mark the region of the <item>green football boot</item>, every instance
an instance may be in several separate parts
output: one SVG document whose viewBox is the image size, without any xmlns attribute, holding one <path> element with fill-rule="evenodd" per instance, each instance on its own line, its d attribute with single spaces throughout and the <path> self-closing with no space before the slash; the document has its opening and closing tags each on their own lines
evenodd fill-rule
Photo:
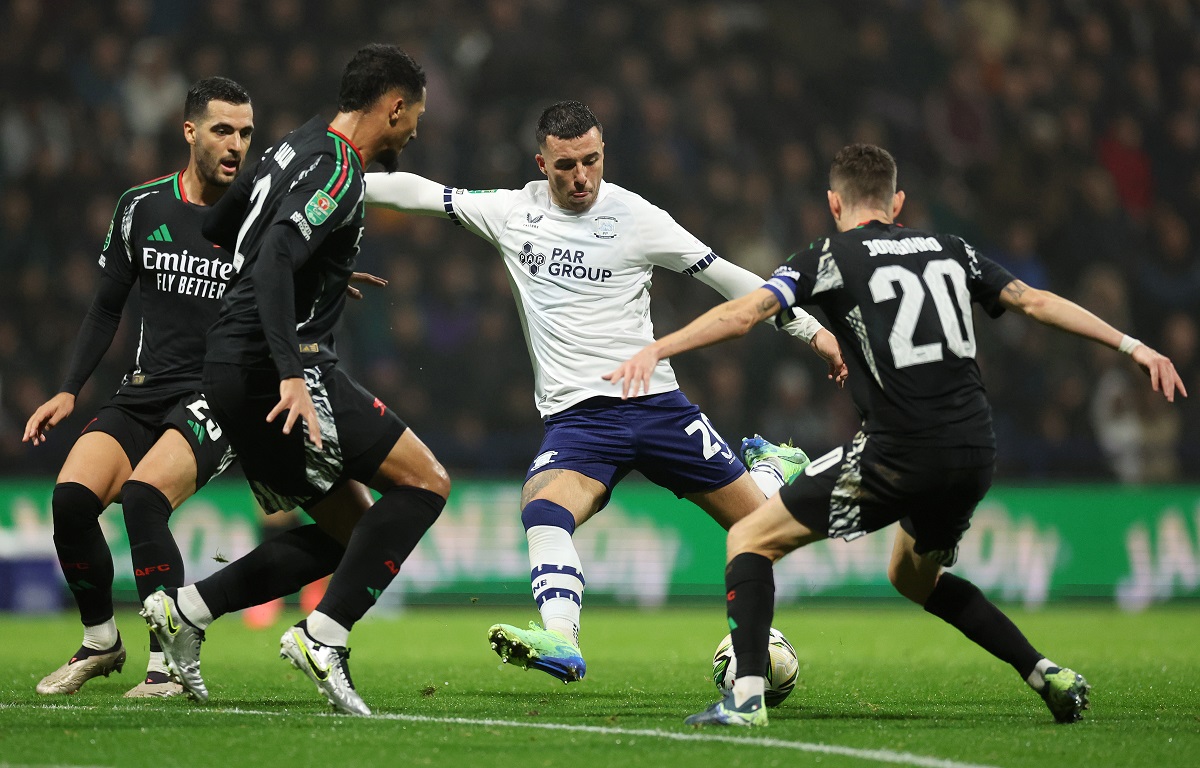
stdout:
<svg viewBox="0 0 1200 768">
<path fill-rule="evenodd" d="M 556 631 L 544 629 L 531 621 L 527 630 L 504 624 L 493 625 L 487 633 L 491 647 L 505 663 L 514 663 L 526 669 L 539 669 L 566 683 L 577 681 L 583 678 L 586 672 L 586 666 L 578 646 Z"/>
<path fill-rule="evenodd" d="M 762 696 L 751 696 L 740 708 L 735 705 L 735 695 L 731 692 L 721 701 L 715 703 L 704 711 L 685 718 L 685 724 L 694 726 L 709 725 L 717 725 L 747 727 L 767 726 L 768 722 L 768 715 Z"/>
<path fill-rule="evenodd" d="M 1082 711 L 1088 709 L 1089 701 L 1088 695 L 1091 688 L 1083 676 L 1068 668 L 1049 667 L 1044 674 L 1045 684 L 1039 693 L 1058 723 L 1065 724 L 1076 722 L 1082 719 Z"/>
<path fill-rule="evenodd" d="M 783 480 L 784 484 L 791 484 L 811 462 L 803 450 L 791 445 L 790 441 L 781 445 L 776 445 L 757 435 L 742 440 L 740 453 L 744 463 L 751 471 L 759 462 L 765 462 L 776 469 Z"/>
</svg>

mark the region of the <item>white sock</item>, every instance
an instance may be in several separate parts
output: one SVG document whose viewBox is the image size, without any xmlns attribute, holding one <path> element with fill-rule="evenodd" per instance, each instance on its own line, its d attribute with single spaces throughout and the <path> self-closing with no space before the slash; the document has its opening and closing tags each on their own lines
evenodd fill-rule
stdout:
<svg viewBox="0 0 1200 768">
<path fill-rule="evenodd" d="M 1034 670 L 1026 679 L 1027 684 L 1035 691 L 1041 692 L 1045 685 L 1045 675 L 1048 669 L 1057 667 L 1057 665 L 1047 658 L 1043 658 L 1036 663 Z"/>
<path fill-rule="evenodd" d="M 147 668 L 147 673 L 155 672 L 168 673 L 169 671 L 163 652 L 150 652 Z"/>
<path fill-rule="evenodd" d="M 533 596 L 538 605 L 545 628 L 557 631 L 578 645 L 581 603 L 585 583 L 581 563 L 570 533 L 564 528 L 548 525 L 536 525 L 527 530 Z"/>
<path fill-rule="evenodd" d="M 769 460 L 760 460 L 749 470 L 751 477 L 763 493 L 765 498 L 770 498 L 780 490 L 786 483 L 782 471 Z"/>
<path fill-rule="evenodd" d="M 207 628 L 214 620 L 212 615 L 207 605 L 201 597 L 194 585 L 189 585 L 179 589 L 175 600 L 176 604 L 188 622 L 202 630 Z"/>
<path fill-rule="evenodd" d="M 323 613 L 314 610 L 307 618 L 306 622 L 307 632 L 311 638 L 324 645 L 343 647 L 347 646 L 350 630 Z"/>
<path fill-rule="evenodd" d="M 760 676 L 747 676 L 735 678 L 733 690 L 735 706 L 740 707 L 751 697 L 765 695 L 765 678 Z"/>
<path fill-rule="evenodd" d="M 112 648 L 117 642 L 119 636 L 114 617 L 98 625 L 84 627 L 84 635 L 82 645 L 87 648 L 95 650 L 106 650 Z"/>
</svg>

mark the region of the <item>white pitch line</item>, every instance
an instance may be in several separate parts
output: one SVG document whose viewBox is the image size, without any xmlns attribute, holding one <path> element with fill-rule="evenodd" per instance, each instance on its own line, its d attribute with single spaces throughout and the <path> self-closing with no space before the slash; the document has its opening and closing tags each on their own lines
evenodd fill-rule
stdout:
<svg viewBox="0 0 1200 768">
<path fill-rule="evenodd" d="M 792 741 L 767 737 L 735 736 L 710 733 L 668 731 L 655 729 L 637 729 L 601 726 L 575 725 L 560 723 L 536 723 L 517 721 L 380 713 L 367 719 L 423 723 L 509 728 L 521 728 L 614 736 L 655 738 L 683 742 L 736 744 L 742 746 L 775 748 L 813 753 L 843 756 L 881 763 L 914 766 L 921 768 L 998 768 L 995 766 L 965 762 L 883 749 L 863 749 L 823 743 Z M 241 715 L 271 717 L 293 717 L 296 713 L 235 708 L 216 708 L 198 707 L 187 711 L 187 715 Z M 28 708 L 48 709 L 97 709 L 91 706 L 81 707 L 57 705 L 34 705 Z M 333 713 L 303 713 L 307 716 L 327 718 L 341 718 L 346 716 Z M 19 704 L 0 704 L 0 709 L 27 708 Z M 130 707 L 114 706 L 113 710 L 131 711 Z"/>
</svg>

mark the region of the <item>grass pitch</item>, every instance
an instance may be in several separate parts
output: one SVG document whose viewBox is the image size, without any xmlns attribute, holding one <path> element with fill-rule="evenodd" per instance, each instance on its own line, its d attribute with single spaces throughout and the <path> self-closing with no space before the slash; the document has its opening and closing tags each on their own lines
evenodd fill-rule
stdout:
<svg viewBox="0 0 1200 768">
<path fill-rule="evenodd" d="M 1082 672 L 1093 685 L 1092 706 L 1081 724 L 1056 726 L 1043 704 L 1012 672 L 939 621 L 907 606 L 880 603 L 833 608 L 824 605 L 782 611 L 774 622 L 794 643 L 801 658 L 801 682 L 789 700 L 773 711 L 768 729 L 689 729 L 681 720 L 716 699 L 709 658 L 725 631 L 721 607 L 652 612 L 599 608 L 585 610 L 583 649 L 589 665 L 586 680 L 567 687 L 541 673 L 501 667 L 483 638 L 494 621 L 521 622 L 532 616 L 528 609 L 485 606 L 457 609 L 414 608 L 396 618 L 367 619 L 352 634 L 352 669 L 359 692 L 378 715 L 369 719 L 334 716 L 307 679 L 277 657 L 279 636 L 294 615 L 268 631 L 249 631 L 232 615 L 213 625 L 203 651 L 203 667 L 212 697 L 206 706 L 185 700 L 135 701 L 120 698 L 144 669 L 146 641 L 132 607 L 118 612 L 130 656 L 124 674 L 93 680 L 75 697 L 39 697 L 33 685 L 77 648 L 81 631 L 73 617 L 0 619 L 0 766 L 268 766 L 467 765 L 604 767 L 615 765 L 689 766 L 906 765 L 957 768 L 984 766 L 1192 766 L 1200 764 L 1200 612 L 1194 605 L 1127 616 L 1107 607 L 1060 607 L 1012 616 L 1044 653 Z"/>
</svg>

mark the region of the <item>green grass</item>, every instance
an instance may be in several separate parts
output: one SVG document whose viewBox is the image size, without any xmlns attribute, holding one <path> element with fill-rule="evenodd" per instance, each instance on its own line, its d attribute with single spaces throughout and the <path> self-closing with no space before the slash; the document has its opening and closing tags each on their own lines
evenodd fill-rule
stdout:
<svg viewBox="0 0 1200 768">
<path fill-rule="evenodd" d="M 801 656 L 801 683 L 787 703 L 772 712 L 770 728 L 750 732 L 687 728 L 681 719 L 715 699 L 708 659 L 725 630 L 720 608 L 645 612 L 594 608 L 585 612 L 584 647 L 590 670 L 582 683 L 565 686 L 541 673 L 501 667 L 483 637 L 493 621 L 523 622 L 532 611 L 516 608 L 412 609 L 399 617 L 364 621 L 353 633 L 353 673 L 361 694 L 380 718 L 334 717 L 308 681 L 276 657 L 284 622 L 270 631 L 249 631 L 233 616 L 216 623 L 204 648 L 204 671 L 213 698 L 204 706 L 185 700 L 131 701 L 120 696 L 137 681 L 145 660 L 145 642 L 132 608 L 118 615 L 130 647 L 125 673 L 91 681 L 78 695 L 51 699 L 35 695 L 33 685 L 77 648 L 80 632 L 75 620 L 0 617 L 0 765 L 168 766 L 173 765 L 263 766 L 478 765 L 572 768 L 621 765 L 752 766 L 986 765 L 993 766 L 1193 766 L 1200 762 L 1200 610 L 1190 606 L 1127 616 L 1106 607 L 1072 606 L 1013 616 L 1041 650 L 1084 673 L 1094 686 L 1092 708 L 1076 726 L 1056 726 L 1042 703 L 1012 672 L 939 621 L 916 610 L 889 604 L 860 604 L 852 608 L 813 607 L 783 611 L 775 620 Z M 817 744 L 854 750 L 848 754 L 809 752 Z M 596 730 L 551 730 L 553 723 Z M 886 750 L 873 757 L 858 750 Z"/>
</svg>

